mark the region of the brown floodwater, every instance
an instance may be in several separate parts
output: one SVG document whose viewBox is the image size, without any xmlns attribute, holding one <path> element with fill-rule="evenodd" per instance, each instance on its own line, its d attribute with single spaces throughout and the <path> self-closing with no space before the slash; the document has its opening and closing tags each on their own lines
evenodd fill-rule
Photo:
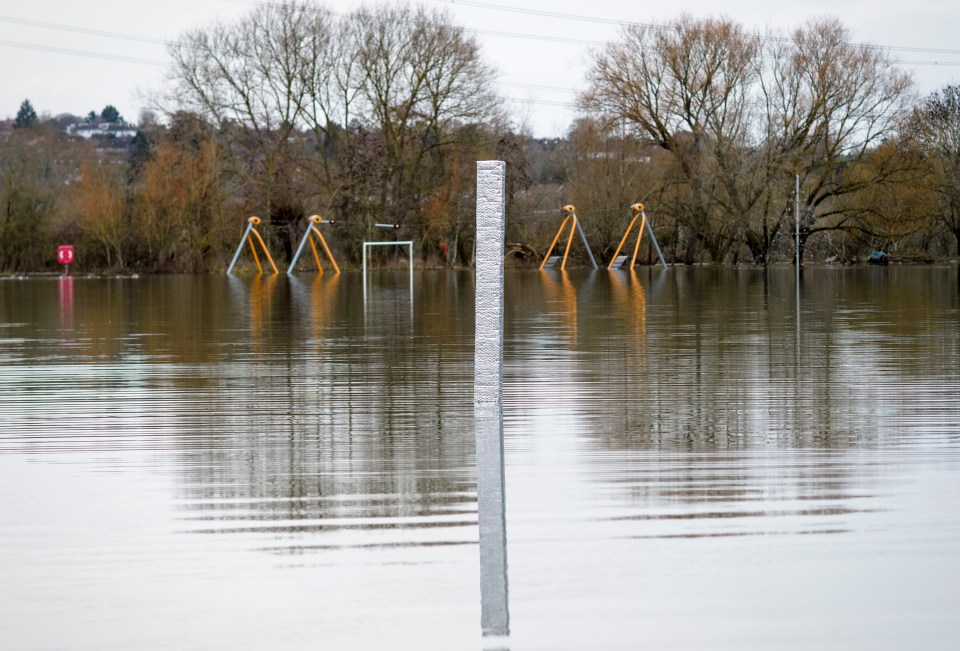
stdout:
<svg viewBox="0 0 960 651">
<path fill-rule="evenodd" d="M 955 649 L 960 639 L 960 273 L 956 265 L 922 267 L 806 268 L 799 284 L 792 268 L 643 268 L 636 271 L 506 272 L 503 469 L 505 499 L 499 608 L 510 635 L 483 638 L 473 383 L 474 278 L 472 272 L 415 272 L 374 272 L 364 289 L 361 274 L 283 277 L 9 278 L 0 281 L 0 648 L 13 650 L 292 649 Z"/>
</svg>

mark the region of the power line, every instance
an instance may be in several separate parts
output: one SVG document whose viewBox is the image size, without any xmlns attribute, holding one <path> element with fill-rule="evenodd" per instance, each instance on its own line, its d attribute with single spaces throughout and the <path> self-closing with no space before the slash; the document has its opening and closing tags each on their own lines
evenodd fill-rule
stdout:
<svg viewBox="0 0 960 651">
<path fill-rule="evenodd" d="M 664 26 L 585 15 L 569 14 L 555 11 L 532 9 L 465 0 L 433 0 L 445 4 L 466 6 L 529 15 L 573 20 L 581 22 L 589 22 L 619 26 L 634 25 L 657 28 L 664 28 Z"/>
<path fill-rule="evenodd" d="M 955 66 L 960 65 L 960 61 L 898 61 L 893 63 L 896 65 L 906 65 L 929 66 Z"/>
<path fill-rule="evenodd" d="M 519 88 L 552 92 L 574 93 L 579 92 L 576 88 L 554 86 L 535 84 L 528 84 L 517 82 L 508 82 L 500 81 L 499 85 Z"/>
<path fill-rule="evenodd" d="M 102 30 L 71 25 L 26 19 L 4 15 L 0 15 L 1 22 L 123 40 L 160 45 L 169 45 L 171 41 L 121 32 Z M 553 17 L 584 22 L 595 22 L 603 24 L 636 25 L 651 28 L 674 29 L 668 26 L 646 23 L 629 22 L 612 19 L 542 10 L 520 8 L 468 0 L 458 0 L 455 4 L 515 13 Z M 511 38 L 523 40 L 557 42 L 602 47 L 607 42 L 595 40 L 574 38 L 555 35 L 542 35 L 518 32 L 461 27 L 466 32 L 475 34 Z M 860 44 L 866 47 L 920 53 L 960 55 L 960 49 L 926 48 L 910 46 L 886 46 L 870 44 Z M 894 62 L 894 65 L 949 66 L 960 65 L 960 62 L 911 60 Z M 268 2 L 260 2 L 248 0 L 227 0 L 239 4 L 254 6 L 275 4 Z M 18 45 L 29 49 L 41 49 L 48 47 L 50 51 L 59 51 L 53 46 L 46 46 L 27 44 Z M 100 58 L 110 58 L 114 56 L 96 53 L 80 54 Z M 346 15 L 330 10 L 323 10 L 327 13 L 334 15 Z M 123 60 L 137 62 L 135 57 L 127 57 Z M 784 37 L 760 37 L 782 40 Z M 433 0 L 439 2 L 448 3 L 452 0 Z"/>
<path fill-rule="evenodd" d="M 646 23 L 578 14 L 572 14 L 554 11 L 533 9 L 468 0 L 432 0 L 439 3 L 479 8 L 512 13 L 548 17 L 583 22 L 621 26 L 633 26 L 663 30 L 676 30 L 670 25 L 651 23 Z M 880 49 L 918 53 L 960 55 L 960 50 L 956 49 L 936 48 L 930 48 L 915 46 L 902 46 L 865 43 L 851 45 Z M 757 34 L 759 38 L 766 40 L 782 41 L 790 39 L 785 37 Z"/>
<path fill-rule="evenodd" d="M 63 54 L 132 63 L 160 66 L 167 66 L 166 62 L 150 59 L 114 54 L 95 52 L 28 43 L 5 40 L 0 40 L 0 45 L 10 47 Z"/>
<path fill-rule="evenodd" d="M 503 97 L 504 100 L 527 104 L 534 104 L 548 106 L 561 107 L 565 108 L 574 109 L 578 106 L 572 102 L 566 102 L 554 100 L 547 100 L 527 98 Z"/>
<path fill-rule="evenodd" d="M 168 45 L 168 41 L 154 38 L 134 35 L 125 33 L 115 32 L 62 24 L 31 20 L 8 16 L 0 15 L 0 22 L 4 22 L 35 27 L 99 36 L 110 38 L 163 45 Z"/>
<path fill-rule="evenodd" d="M 0 15 L 0 22 L 85 34 L 101 37 L 160 45 L 169 45 L 167 40 L 120 32 L 110 31 L 65 24 L 31 20 L 4 15 Z M 0 40 L 0 45 L 8 47 L 153 66 L 167 66 L 166 62 L 154 59 L 76 49 L 18 41 Z M 633 24 L 651 27 L 665 27 L 640 23 L 628 23 L 611 19 L 542 10 L 526 9 L 473 1 L 459 0 L 457 4 L 508 12 L 552 17 L 609 24 Z M 601 41 L 493 30 L 461 28 L 471 33 L 529 40 L 560 42 L 588 45 L 604 45 Z M 499 82 L 499 85 L 537 91 L 577 93 L 578 89 L 534 84 L 525 84 L 514 82 Z M 899 66 L 959 66 L 960 61 L 942 61 L 910 60 L 893 62 Z M 506 98 L 521 103 L 572 108 L 576 108 L 574 103 L 554 100 Z M 960 50 L 930 48 L 896 47 L 889 48 L 913 52 L 960 54 Z M 263 3 L 238 0 L 232 0 L 238 4 L 256 5 Z"/>
<path fill-rule="evenodd" d="M 495 36 L 525 40 L 533 40 L 593 46 L 602 46 L 607 43 L 602 41 L 582 39 L 551 35 L 541 35 L 522 33 L 508 32 L 475 28 L 461 27 L 466 32 L 481 35 Z"/>
</svg>

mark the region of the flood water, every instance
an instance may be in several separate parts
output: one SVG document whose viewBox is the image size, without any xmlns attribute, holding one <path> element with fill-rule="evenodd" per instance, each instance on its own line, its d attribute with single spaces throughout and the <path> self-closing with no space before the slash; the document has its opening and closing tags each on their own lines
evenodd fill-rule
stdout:
<svg viewBox="0 0 960 651">
<path fill-rule="evenodd" d="M 374 272 L 365 291 L 359 274 L 286 277 L 41 278 L 0 280 L 0 648 L 13 650 L 230 649 L 956 649 L 960 640 L 960 277 L 957 265 L 916 268 L 808 268 L 798 290 L 793 269 L 686 268 L 506 274 L 504 440 L 507 637 L 481 638 L 481 578 L 473 404 L 474 278 L 470 272 L 416 272 L 411 295 L 407 272 Z"/>
</svg>

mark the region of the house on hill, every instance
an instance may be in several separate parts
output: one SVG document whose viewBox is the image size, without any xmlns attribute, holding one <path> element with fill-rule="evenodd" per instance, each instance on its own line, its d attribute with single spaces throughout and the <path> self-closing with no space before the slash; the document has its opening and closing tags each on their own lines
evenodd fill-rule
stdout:
<svg viewBox="0 0 960 651">
<path fill-rule="evenodd" d="M 71 124 L 65 129 L 68 135 L 79 137 L 86 139 L 96 138 L 101 139 L 131 139 L 136 135 L 137 131 L 136 127 L 125 123 L 113 122 L 99 122 L 97 123 L 89 123 Z"/>
</svg>

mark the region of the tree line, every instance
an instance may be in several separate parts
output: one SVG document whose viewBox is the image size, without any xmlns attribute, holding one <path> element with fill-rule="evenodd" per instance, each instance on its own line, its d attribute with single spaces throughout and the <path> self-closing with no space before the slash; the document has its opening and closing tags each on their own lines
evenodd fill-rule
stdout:
<svg viewBox="0 0 960 651">
<path fill-rule="evenodd" d="M 786 33 L 753 34 L 733 20 L 684 16 L 664 25 L 626 26 L 616 41 L 593 53 L 577 119 L 562 139 L 537 141 L 517 129 L 494 90 L 495 72 L 484 60 L 478 43 L 442 11 L 406 5 L 381 5 L 338 16 L 312 3 L 294 1 L 259 5 L 241 19 L 186 32 L 170 46 L 169 81 L 151 100 L 162 120 L 143 119 L 124 156 L 113 155 L 101 142 L 72 139 L 25 102 L 0 147 L 0 268 L 9 273 L 53 269 L 56 243 L 75 243 L 83 269 L 179 273 L 224 270 L 250 215 L 262 216 L 271 251 L 288 261 L 312 213 L 338 221 L 328 239 L 344 262 L 357 261 L 363 239 L 414 239 L 419 256 L 440 266 L 473 264 L 475 160 L 495 158 L 507 161 L 508 240 L 542 253 L 558 226 L 559 207 L 573 202 L 596 253 L 606 260 L 616 245 L 635 201 L 645 202 L 666 255 L 673 261 L 764 264 L 793 258 L 798 203 L 801 249 L 809 259 L 862 257 L 874 249 L 913 258 L 952 255 L 960 240 L 960 86 L 951 86 L 919 99 L 913 81 L 882 48 L 855 43 L 837 20 L 817 19 Z M 396 232 L 384 234 L 376 223 L 397 224 Z"/>
</svg>

